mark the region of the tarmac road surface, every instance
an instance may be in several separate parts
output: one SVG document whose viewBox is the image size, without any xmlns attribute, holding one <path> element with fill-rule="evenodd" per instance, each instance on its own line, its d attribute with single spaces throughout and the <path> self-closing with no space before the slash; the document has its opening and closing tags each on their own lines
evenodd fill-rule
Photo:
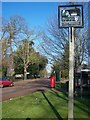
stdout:
<svg viewBox="0 0 90 120">
<path fill-rule="evenodd" d="M 33 79 L 35 80 L 29 79 L 31 80 L 26 80 L 15 82 L 13 87 L 6 87 L 2 88 L 1 92 L 0 90 L 0 95 L 2 99 L 1 100 L 3 101 L 13 99 L 13 98 L 23 96 L 31 93 L 36 91 L 40 91 L 45 90 L 43 91 L 50 90 L 50 80 L 48 79 Z"/>
</svg>

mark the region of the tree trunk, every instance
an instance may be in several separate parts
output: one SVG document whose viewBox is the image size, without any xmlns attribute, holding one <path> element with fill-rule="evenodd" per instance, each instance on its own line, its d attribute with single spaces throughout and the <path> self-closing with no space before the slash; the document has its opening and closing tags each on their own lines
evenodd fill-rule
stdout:
<svg viewBox="0 0 90 120">
<path fill-rule="evenodd" d="M 24 80 L 28 79 L 27 78 L 27 67 L 28 66 L 24 65 Z"/>
</svg>

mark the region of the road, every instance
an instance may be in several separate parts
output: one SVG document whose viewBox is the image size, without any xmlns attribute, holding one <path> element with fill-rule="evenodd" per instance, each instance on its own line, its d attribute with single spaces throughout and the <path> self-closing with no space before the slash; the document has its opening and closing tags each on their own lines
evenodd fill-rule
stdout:
<svg viewBox="0 0 90 120">
<path fill-rule="evenodd" d="M 2 91 L 0 91 L 0 96 L 2 93 L 2 101 L 13 99 L 13 98 L 26 95 L 36 91 L 40 91 L 45 90 L 43 91 L 49 90 L 50 86 L 50 85 L 49 81 L 50 83 L 49 79 L 36 79 L 32 80 L 28 80 L 15 82 L 13 87 L 6 87 L 2 88 Z"/>
</svg>

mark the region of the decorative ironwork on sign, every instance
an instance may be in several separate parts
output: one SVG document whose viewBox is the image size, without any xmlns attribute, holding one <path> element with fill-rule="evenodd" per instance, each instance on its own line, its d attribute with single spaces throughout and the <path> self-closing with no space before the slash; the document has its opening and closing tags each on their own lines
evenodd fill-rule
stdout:
<svg viewBox="0 0 90 120">
<path fill-rule="evenodd" d="M 58 6 L 58 19 L 59 27 L 64 27 L 62 28 L 67 27 L 79 27 L 77 28 L 82 27 L 83 27 L 83 6 L 81 5 L 69 5 L 67 6 Z"/>
</svg>

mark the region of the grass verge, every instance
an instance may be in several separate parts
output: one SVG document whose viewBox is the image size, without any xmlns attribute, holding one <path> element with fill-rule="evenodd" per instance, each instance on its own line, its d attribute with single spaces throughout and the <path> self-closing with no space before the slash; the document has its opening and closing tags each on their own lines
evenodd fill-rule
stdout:
<svg viewBox="0 0 90 120">
<path fill-rule="evenodd" d="M 67 95 L 61 92 L 55 92 L 53 89 L 52 92 L 42 92 L 44 91 L 40 92 L 41 91 L 33 93 L 29 95 L 23 96 L 25 97 L 20 97 L 15 99 L 6 101 L 2 103 L 2 114 L 3 118 L 59 118 L 57 119 L 67 118 L 68 110 L 68 100 Z M 90 105 L 89 101 L 90 99 L 80 98 L 76 98 L 74 101 L 74 118 L 88 118 L 89 116 L 89 109 Z"/>
</svg>

